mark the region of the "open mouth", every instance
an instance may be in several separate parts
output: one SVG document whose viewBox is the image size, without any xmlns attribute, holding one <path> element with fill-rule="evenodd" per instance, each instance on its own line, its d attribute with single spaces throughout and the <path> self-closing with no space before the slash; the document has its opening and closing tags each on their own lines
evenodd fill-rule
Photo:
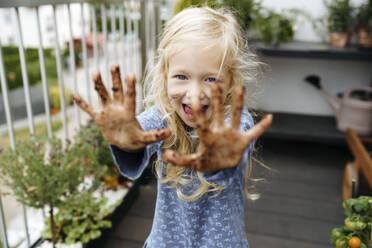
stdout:
<svg viewBox="0 0 372 248">
<path fill-rule="evenodd" d="M 187 118 L 188 119 L 192 121 L 194 121 L 194 119 L 195 119 L 193 115 L 191 106 L 187 104 L 182 104 L 183 109 L 185 114 Z M 202 108 L 202 113 L 206 113 L 207 110 L 209 106 L 207 105 L 203 105 Z"/>
</svg>

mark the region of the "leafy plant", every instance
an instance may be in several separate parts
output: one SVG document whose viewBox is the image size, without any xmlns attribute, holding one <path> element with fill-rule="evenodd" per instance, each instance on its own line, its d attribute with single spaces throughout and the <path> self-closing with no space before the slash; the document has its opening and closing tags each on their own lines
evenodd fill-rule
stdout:
<svg viewBox="0 0 372 248">
<path fill-rule="evenodd" d="M 101 228 L 111 228 L 111 222 L 106 219 L 116 208 L 122 201 L 121 199 L 114 204 L 107 207 L 107 198 L 96 199 L 91 192 L 85 192 L 84 194 L 76 195 L 70 198 L 68 203 L 59 208 L 58 212 L 55 216 L 55 224 L 57 231 L 56 239 L 57 243 L 72 244 L 79 242 L 83 244 L 97 238 L 101 235 Z M 50 219 L 46 219 L 46 228 L 42 234 L 42 238 L 47 239 L 51 239 L 52 237 Z"/>
<path fill-rule="evenodd" d="M 345 220 L 345 226 L 338 228 L 334 228 L 331 233 L 330 236 L 332 243 L 336 245 L 337 248 L 357 247 L 364 248 L 372 248 L 372 242 L 371 238 L 372 232 L 371 228 L 372 224 L 372 197 L 366 196 L 361 196 L 358 198 L 352 198 L 348 200 L 343 202 L 344 212 L 347 217 Z M 357 244 L 360 243 L 360 246 L 352 246 Z"/>
<path fill-rule="evenodd" d="M 328 9 L 328 30 L 331 32 L 346 32 L 350 30 L 352 28 L 354 19 L 353 16 L 353 9 L 351 5 L 350 4 L 349 0 L 325 0 L 325 4 Z"/>
<path fill-rule="evenodd" d="M 70 198 L 74 198 L 85 192 L 90 192 L 98 188 L 99 184 L 98 180 L 104 172 L 105 168 L 98 165 L 95 156 L 90 156 L 96 152 L 90 147 L 85 146 L 81 143 L 77 142 L 73 144 L 67 140 L 65 146 L 58 138 L 54 138 L 46 140 L 17 142 L 17 149 L 14 151 L 9 148 L 4 151 L 0 155 L 0 178 L 1 182 L 9 187 L 16 198 L 20 203 L 31 207 L 41 209 L 48 206 L 50 219 L 53 247 L 56 243 L 56 228 L 54 216 L 56 208 L 62 207 L 68 202 Z M 93 171 L 96 173 L 93 178 L 93 184 L 89 185 L 82 184 L 87 176 L 91 176 Z"/>
<path fill-rule="evenodd" d="M 358 9 L 357 19 L 358 21 L 358 25 L 364 27 L 370 32 L 372 32 L 372 0 L 368 0 L 368 2 L 364 4 L 361 5 Z"/>
<path fill-rule="evenodd" d="M 179 0 L 176 5 L 174 10 L 175 14 L 179 12 L 183 9 L 192 6 L 202 6 L 207 5 L 213 8 L 227 8 L 233 11 L 242 29 L 248 31 L 252 31 L 253 35 L 256 34 L 257 38 L 261 39 L 267 44 L 272 43 L 277 44 L 279 43 L 293 40 L 294 32 L 293 24 L 295 19 L 289 17 L 289 14 L 293 12 L 292 10 L 282 13 L 278 13 L 262 6 L 261 2 L 256 0 L 223 0 L 219 1 L 211 0 Z M 300 12 L 295 13 L 299 14 Z"/>
<path fill-rule="evenodd" d="M 82 128 L 77 138 L 88 150 L 90 146 L 94 148 L 97 162 L 102 166 L 108 167 L 103 179 L 109 188 L 116 188 L 118 184 L 119 180 L 121 180 L 121 183 L 125 186 L 127 186 L 126 183 L 129 179 L 122 177 L 118 171 L 113 159 L 111 152 L 109 148 L 109 144 L 107 142 L 104 138 L 97 124 L 91 119 L 86 126 Z"/>
<path fill-rule="evenodd" d="M 251 26 L 253 21 L 254 21 L 258 14 L 259 7 L 263 7 L 261 5 L 253 0 L 222 0 L 221 5 L 222 7 L 226 7 L 234 11 L 237 19 L 240 25 L 243 29 L 249 29 Z"/>
<path fill-rule="evenodd" d="M 183 10 L 184 9 L 192 6 L 195 7 L 200 7 L 204 6 L 215 7 L 216 5 L 216 1 L 214 0 L 179 0 L 175 5 L 174 10 L 174 14 L 176 14 Z"/>
<path fill-rule="evenodd" d="M 58 110 L 60 110 L 61 109 L 60 94 L 59 86 L 57 85 L 53 85 L 49 88 L 49 92 L 51 100 L 51 106 Z M 72 91 L 67 88 L 64 89 L 64 94 L 65 106 L 71 105 L 73 103 L 72 98 Z"/>
<path fill-rule="evenodd" d="M 10 90 L 18 88 L 23 87 L 23 81 L 19 54 L 18 47 L 12 46 L 4 46 L 2 48 L 4 64 L 8 86 L 9 91 Z M 37 48 L 26 48 L 25 51 L 26 62 L 27 68 L 27 72 L 30 85 L 35 85 L 41 82 L 41 77 L 40 66 Z M 57 78 L 57 74 L 56 63 L 55 58 L 53 54 L 53 49 L 48 48 L 44 50 L 44 55 L 46 70 L 47 78 Z M 1 91 L 1 85 L 0 87 L 0 93 Z"/>
<path fill-rule="evenodd" d="M 253 24 L 255 29 L 258 31 L 258 36 L 264 43 L 269 44 L 271 43 L 276 44 L 293 40 L 294 35 L 293 20 L 290 19 L 288 13 L 283 13 L 281 14 L 269 9 L 262 9 L 256 17 Z"/>
</svg>

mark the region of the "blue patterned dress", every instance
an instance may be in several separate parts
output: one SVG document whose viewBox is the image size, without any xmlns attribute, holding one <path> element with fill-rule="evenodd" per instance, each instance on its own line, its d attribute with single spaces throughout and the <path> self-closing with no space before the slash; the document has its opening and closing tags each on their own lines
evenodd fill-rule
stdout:
<svg viewBox="0 0 372 248">
<path fill-rule="evenodd" d="M 205 179 L 221 186 L 228 186 L 216 197 L 210 197 L 216 194 L 211 192 L 192 202 L 186 202 L 179 199 L 175 188 L 171 188 L 168 184 L 157 182 L 157 188 L 158 192 L 152 229 L 143 247 L 148 248 L 242 248 L 250 247 L 246 236 L 244 218 L 244 178 L 245 168 L 254 146 L 254 141 L 246 150 L 241 162 L 235 167 L 221 170 L 213 173 L 202 173 Z M 123 175 L 130 178 L 138 178 L 149 163 L 150 157 L 156 152 L 159 159 L 162 155 L 161 142 L 149 144 L 142 152 L 136 153 L 124 151 L 114 145 L 110 146 L 116 164 Z M 153 106 L 136 117 L 144 131 L 167 127 L 157 107 Z M 254 125 L 252 117 L 247 111 L 243 110 L 240 128 L 244 132 Z M 187 170 L 188 175 L 192 174 L 196 180 L 194 186 L 190 186 L 184 193 L 191 192 L 199 186 L 196 171 Z"/>
</svg>

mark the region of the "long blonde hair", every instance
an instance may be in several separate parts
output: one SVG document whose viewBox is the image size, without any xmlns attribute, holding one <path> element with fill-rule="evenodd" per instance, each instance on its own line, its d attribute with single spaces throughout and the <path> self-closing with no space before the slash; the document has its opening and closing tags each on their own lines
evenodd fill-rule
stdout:
<svg viewBox="0 0 372 248">
<path fill-rule="evenodd" d="M 173 134 L 163 142 L 162 149 L 172 149 L 177 151 L 182 154 L 190 154 L 199 142 L 193 142 L 187 134 L 183 122 L 176 113 L 167 95 L 168 62 L 170 58 L 189 44 L 196 44 L 211 47 L 218 45 L 223 48 L 223 56 L 220 70 L 225 66 L 232 77 L 231 87 L 228 89 L 227 96 L 225 100 L 225 114 L 229 114 L 232 98 L 232 93 L 236 86 L 246 84 L 256 84 L 256 79 L 259 73 L 259 65 L 254 54 L 248 50 L 247 42 L 242 37 L 242 33 L 238 24 L 232 13 L 226 9 L 215 10 L 208 7 L 190 8 L 184 10 L 172 18 L 166 25 L 157 52 L 157 60 L 155 65 L 151 71 L 147 73 L 144 86 L 145 94 L 145 103 L 147 107 L 156 104 L 163 115 L 168 127 Z M 161 183 L 167 183 L 172 187 L 176 187 L 178 196 L 181 200 L 188 201 L 195 201 L 208 192 L 218 192 L 213 196 L 216 196 L 225 188 L 203 178 L 201 171 L 196 173 L 200 183 L 199 187 L 190 195 L 184 194 L 181 190 L 194 181 L 191 175 L 186 175 L 186 168 L 175 166 L 164 162 L 161 169 L 160 163 L 161 159 L 158 159 L 155 164 L 156 173 Z M 245 190 L 247 197 L 254 198 L 254 196 L 249 194 L 246 188 Z M 247 172 L 245 176 L 245 181 L 248 179 Z M 248 173 L 248 164 L 246 170 Z"/>
</svg>

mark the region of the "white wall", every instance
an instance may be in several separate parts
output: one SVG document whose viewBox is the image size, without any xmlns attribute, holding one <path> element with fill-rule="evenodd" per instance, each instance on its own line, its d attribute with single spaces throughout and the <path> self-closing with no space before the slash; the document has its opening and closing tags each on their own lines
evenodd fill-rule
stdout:
<svg viewBox="0 0 372 248">
<path fill-rule="evenodd" d="M 327 10 L 324 4 L 324 0 L 295 0 L 297 1 L 291 0 L 262 0 L 263 6 L 274 9 L 278 11 L 281 11 L 285 9 L 295 8 L 300 9 L 304 11 L 314 18 L 314 19 L 322 17 L 327 15 Z M 299 22 L 295 26 L 296 31 L 295 36 L 295 40 L 319 41 L 323 40 L 313 30 L 311 22 L 308 20 L 303 18 L 299 18 Z M 362 3 L 367 1 L 364 0 L 350 0 L 352 6 L 358 6 Z"/>
<path fill-rule="evenodd" d="M 270 65 L 271 71 L 265 72 L 265 78 L 262 82 L 262 88 L 256 98 L 257 107 L 264 110 L 272 112 L 283 112 L 307 114 L 320 115 L 333 115 L 332 110 L 316 89 L 303 80 L 307 75 L 316 74 L 320 76 L 322 80 L 321 82 L 323 87 L 330 95 L 335 96 L 340 92 L 344 92 L 348 89 L 360 86 L 369 86 L 372 79 L 372 63 L 357 61 L 329 60 L 314 59 L 294 58 L 284 58 L 266 57 L 265 62 Z"/>
<path fill-rule="evenodd" d="M 333 115 L 332 110 L 316 89 L 305 83 L 303 79 L 310 74 L 316 74 L 321 76 L 324 89 L 332 95 L 336 95 L 338 93 L 357 86 L 367 86 L 371 85 L 372 75 L 372 57 L 370 62 L 342 60 L 329 60 L 315 59 L 266 57 L 264 61 L 271 66 L 271 71 L 266 73 L 266 76 L 262 83 L 263 87 L 261 92 L 257 97 L 257 107 L 264 110 L 275 112 L 284 112 L 308 114 L 321 115 Z M 291 0 L 263 0 L 264 6 L 279 10 L 289 8 L 299 8 L 307 11 L 314 17 L 320 17 L 326 14 L 327 12 L 322 0 L 299 0 L 295 1 Z M 308 21 L 305 21 L 297 25 L 295 40 L 310 41 L 320 42 L 322 40 L 315 33 Z M 357 6 L 364 1 L 360 0 L 352 0 L 352 4 Z"/>
</svg>

